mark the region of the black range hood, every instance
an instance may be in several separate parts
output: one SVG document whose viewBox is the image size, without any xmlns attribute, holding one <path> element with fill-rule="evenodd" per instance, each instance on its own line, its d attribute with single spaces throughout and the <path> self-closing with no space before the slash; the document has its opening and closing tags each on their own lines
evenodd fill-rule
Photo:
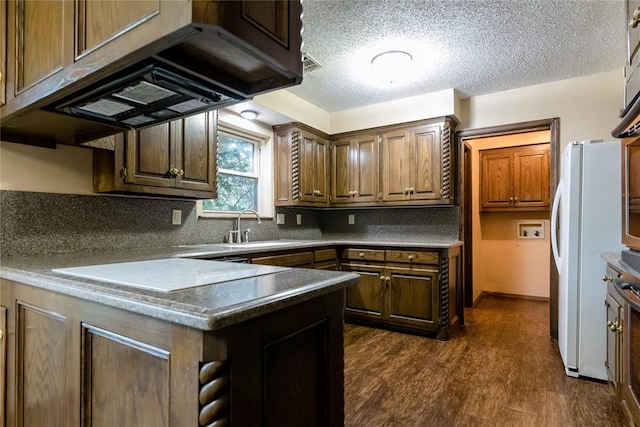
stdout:
<svg viewBox="0 0 640 427">
<path fill-rule="evenodd" d="M 63 100 L 52 107 L 53 111 L 126 129 L 141 128 L 203 111 L 226 106 L 250 99 L 207 81 L 201 80 L 193 75 L 156 60 L 149 60 L 120 72 L 111 78 L 83 91 L 81 96 Z"/>
</svg>

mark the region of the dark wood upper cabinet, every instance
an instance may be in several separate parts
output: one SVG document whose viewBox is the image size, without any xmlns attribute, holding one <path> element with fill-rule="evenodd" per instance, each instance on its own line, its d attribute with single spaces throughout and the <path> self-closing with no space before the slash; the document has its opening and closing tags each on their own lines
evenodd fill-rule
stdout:
<svg viewBox="0 0 640 427">
<path fill-rule="evenodd" d="M 43 145 L 59 143 L 75 144 L 122 132 L 114 125 L 82 119 L 54 112 L 57 104 L 112 81 L 112 77 L 119 72 L 150 60 L 184 70 L 196 78 L 227 89 L 240 99 L 300 83 L 302 79 L 302 35 L 301 5 L 299 0 L 185 1 L 161 0 L 121 1 L 105 0 L 12 0 L 1 3 L 7 18 L 2 24 L 3 46 L 7 46 L 1 86 L 6 86 L 6 102 L 1 108 L 3 140 Z"/>
<path fill-rule="evenodd" d="M 299 205 L 316 206 L 328 205 L 329 199 L 329 142 L 328 135 L 300 123 L 295 123 L 274 127 L 274 189 L 275 195 L 274 200 L 275 206 L 295 206 Z"/>
<path fill-rule="evenodd" d="M 94 149 L 94 191 L 99 192 L 131 193 L 198 198 L 216 198 L 216 169 L 217 111 L 209 111 L 174 121 L 138 130 L 133 130 L 113 137 L 114 145 L 113 150 Z"/>
<path fill-rule="evenodd" d="M 480 150 L 480 188 L 481 210 L 485 212 L 496 211 L 543 211 L 548 210 L 550 205 L 549 186 L 549 157 L 550 149 L 548 143 L 516 147 Z"/>
<path fill-rule="evenodd" d="M 440 125 L 427 125 L 398 130 L 382 134 L 382 201 L 437 200 L 443 198 L 441 193 L 442 177 Z"/>
<path fill-rule="evenodd" d="M 364 202 L 378 202 L 379 188 L 379 134 L 370 134 L 358 135 L 353 137 L 332 142 L 331 176 L 332 180 L 331 203 L 336 204 L 350 204 Z"/>
<path fill-rule="evenodd" d="M 450 116 L 422 121 L 354 131 L 330 136 L 304 125 L 297 123 L 274 127 L 275 149 L 274 158 L 276 206 L 304 205 L 314 206 L 328 205 L 348 207 L 355 206 L 454 205 L 454 184 L 453 180 L 454 148 L 452 142 L 455 122 Z M 330 165 L 325 156 L 330 152 Z M 329 150 L 326 145 L 327 139 L 331 141 Z M 328 188 L 329 175 L 332 180 Z M 331 194 L 327 197 L 329 187 Z"/>
</svg>

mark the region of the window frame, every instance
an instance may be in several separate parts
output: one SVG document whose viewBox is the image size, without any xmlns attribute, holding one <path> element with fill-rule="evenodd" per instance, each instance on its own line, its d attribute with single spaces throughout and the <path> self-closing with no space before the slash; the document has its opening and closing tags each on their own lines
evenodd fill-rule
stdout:
<svg viewBox="0 0 640 427">
<path fill-rule="evenodd" d="M 258 212 L 262 218 L 268 219 L 274 217 L 273 188 L 273 133 L 271 128 L 258 122 L 253 122 L 242 118 L 234 114 L 220 110 L 218 121 L 218 132 L 242 139 L 255 144 L 255 152 L 254 175 L 241 172 L 231 171 L 233 175 L 242 176 L 257 177 L 258 183 L 257 193 L 258 201 Z M 196 202 L 197 218 L 236 218 L 241 211 L 205 211 L 201 199 Z M 224 169 L 217 169 L 217 173 L 226 173 Z"/>
</svg>

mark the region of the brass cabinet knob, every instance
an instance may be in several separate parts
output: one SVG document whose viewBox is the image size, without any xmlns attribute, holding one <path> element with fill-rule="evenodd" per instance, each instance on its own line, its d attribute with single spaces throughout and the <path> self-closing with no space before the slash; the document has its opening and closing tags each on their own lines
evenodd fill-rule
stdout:
<svg viewBox="0 0 640 427">
<path fill-rule="evenodd" d="M 358 252 L 358 257 L 362 259 L 364 259 L 365 255 L 364 252 L 360 252 L 359 254 Z"/>
<path fill-rule="evenodd" d="M 412 194 L 416 192 L 415 191 L 414 187 L 409 187 L 409 191 L 411 195 Z"/>
<path fill-rule="evenodd" d="M 409 187 L 406 187 L 404 190 L 404 194 L 409 194 Z"/>
<path fill-rule="evenodd" d="M 358 191 L 353 191 L 352 193 L 353 197 L 357 197 L 359 195 Z"/>
<path fill-rule="evenodd" d="M 411 255 L 408 255 L 408 260 L 411 261 L 409 262 L 414 261 L 415 257 L 413 254 L 409 254 Z"/>
<path fill-rule="evenodd" d="M 184 174 L 184 170 L 178 168 L 172 167 L 169 171 L 169 173 L 172 177 L 183 176 Z"/>
<path fill-rule="evenodd" d="M 631 20 L 630 19 L 629 26 L 632 28 L 636 28 L 640 22 L 640 7 L 638 7 L 634 12 L 634 13 Z"/>
</svg>

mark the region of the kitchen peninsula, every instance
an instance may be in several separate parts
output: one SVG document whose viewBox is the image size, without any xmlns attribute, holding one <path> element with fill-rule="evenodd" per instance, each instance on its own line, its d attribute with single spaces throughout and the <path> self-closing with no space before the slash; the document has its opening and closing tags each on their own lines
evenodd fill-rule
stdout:
<svg viewBox="0 0 640 427">
<path fill-rule="evenodd" d="M 343 328 L 344 288 L 357 283 L 357 274 L 307 269 L 277 268 L 258 276 L 164 292 L 53 273 L 52 269 L 115 263 L 174 259 L 193 250 L 188 248 L 164 248 L 2 259 L 0 271 L 0 329 L 3 334 L 0 358 L 6 358 L 7 371 L 0 374 L 0 412 L 0 425 L 94 425 L 178 426 L 241 425 L 341 425 L 343 421 Z M 227 266 L 236 264 L 197 260 Z"/>
</svg>

